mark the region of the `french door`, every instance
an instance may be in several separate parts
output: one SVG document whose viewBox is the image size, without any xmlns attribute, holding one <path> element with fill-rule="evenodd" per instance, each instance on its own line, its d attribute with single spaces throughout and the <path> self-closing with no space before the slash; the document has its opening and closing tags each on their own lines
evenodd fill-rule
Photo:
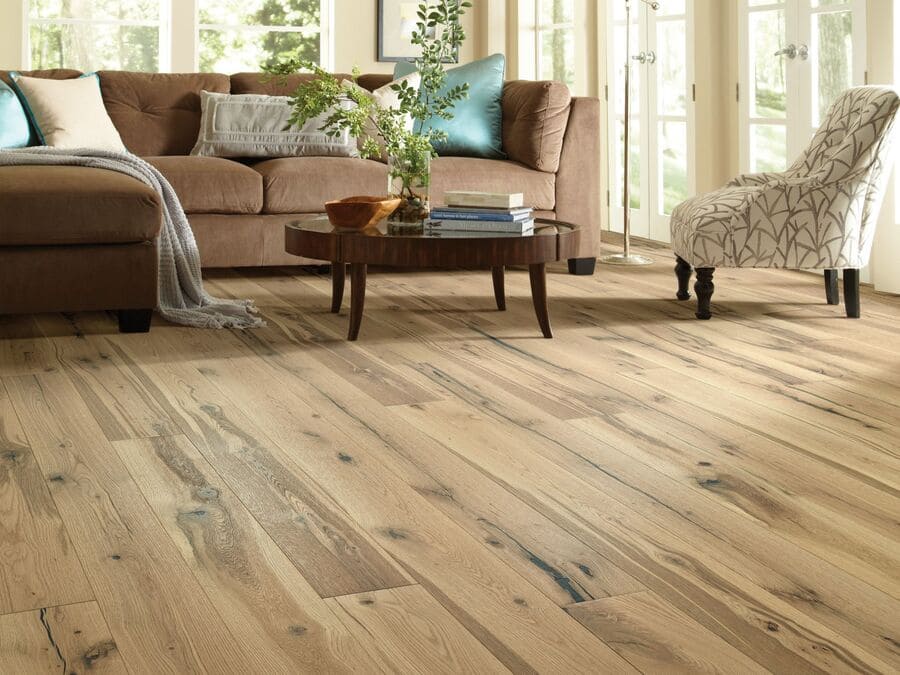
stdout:
<svg viewBox="0 0 900 675">
<path fill-rule="evenodd" d="M 740 29 L 741 76 L 739 86 L 742 171 L 783 171 L 804 150 L 832 101 L 847 88 L 865 83 L 865 0 L 741 0 Z"/>
<path fill-rule="evenodd" d="M 631 43 L 629 163 L 629 206 L 631 210 L 631 230 L 634 235 L 669 242 L 669 216 L 676 205 L 694 193 L 694 148 L 692 0 L 659 0 L 657 11 L 639 0 L 631 0 Z M 607 61 L 609 65 L 607 93 L 610 147 L 609 160 L 609 195 L 611 230 L 622 231 L 623 209 L 625 9 L 623 0 L 608 2 L 609 50 Z"/>
</svg>

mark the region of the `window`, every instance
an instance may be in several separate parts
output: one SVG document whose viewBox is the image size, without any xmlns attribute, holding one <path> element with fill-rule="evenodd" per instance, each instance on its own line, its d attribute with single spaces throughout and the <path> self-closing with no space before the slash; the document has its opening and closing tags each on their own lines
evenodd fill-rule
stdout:
<svg viewBox="0 0 900 675">
<path fill-rule="evenodd" d="M 199 66 L 201 71 L 231 73 L 245 71 L 258 71 L 263 63 L 270 64 L 288 55 L 297 55 L 328 67 L 331 60 L 328 56 L 328 0 L 199 0 Z"/>
<path fill-rule="evenodd" d="M 539 78 L 564 82 L 570 86 L 575 85 L 575 75 L 574 66 L 576 61 L 575 38 L 575 0 L 538 0 L 535 4 L 536 22 L 536 72 Z"/>
<path fill-rule="evenodd" d="M 331 0 L 25 0 L 25 38 L 27 45 L 27 69 L 69 68 L 87 71 L 106 69 L 156 72 L 201 70 L 228 73 L 260 70 L 262 65 L 294 53 L 328 68 L 333 68 Z M 195 41 L 196 51 L 186 46 Z M 173 44 L 173 29 L 179 44 Z M 193 13 L 194 1 L 198 11 Z"/>
<path fill-rule="evenodd" d="M 26 37 L 31 69 L 71 68 L 87 71 L 105 69 L 148 71 L 168 70 L 169 58 L 166 9 L 169 2 L 158 0 L 27 0 L 27 28 Z"/>
</svg>

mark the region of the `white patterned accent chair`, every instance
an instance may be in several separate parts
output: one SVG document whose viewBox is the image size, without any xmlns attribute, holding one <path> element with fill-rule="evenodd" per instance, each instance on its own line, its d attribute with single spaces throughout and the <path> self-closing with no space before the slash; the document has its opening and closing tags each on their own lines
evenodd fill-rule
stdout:
<svg viewBox="0 0 900 675">
<path fill-rule="evenodd" d="M 839 305 L 838 270 L 843 270 L 846 316 L 859 318 L 859 269 L 868 264 L 878 215 L 897 150 L 895 142 L 900 126 L 894 123 L 900 103 L 896 90 L 881 86 L 865 86 L 846 90 L 832 105 L 805 153 L 784 172 L 741 175 L 720 189 L 682 202 L 674 211 L 670 222 L 679 285 L 678 300 L 690 299 L 688 288 L 692 272 L 696 271 L 697 318 L 709 320 L 714 270 L 718 267 L 745 267 L 825 270 L 826 302 Z"/>
</svg>

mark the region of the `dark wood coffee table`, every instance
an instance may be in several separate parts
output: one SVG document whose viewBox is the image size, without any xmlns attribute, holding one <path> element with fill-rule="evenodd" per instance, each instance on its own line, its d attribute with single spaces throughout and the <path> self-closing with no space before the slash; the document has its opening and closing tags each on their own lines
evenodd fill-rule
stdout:
<svg viewBox="0 0 900 675">
<path fill-rule="evenodd" d="M 505 310 L 504 267 L 512 265 L 528 265 L 533 302 L 539 325 L 545 338 L 552 338 L 547 303 L 545 263 L 576 258 L 580 234 L 578 226 L 553 220 L 537 219 L 534 232 L 528 235 L 492 233 L 453 232 L 434 232 L 405 228 L 397 230 L 385 221 L 364 231 L 336 230 L 324 216 L 293 222 L 285 226 L 285 249 L 288 253 L 312 259 L 332 262 L 332 300 L 331 311 L 337 313 L 341 307 L 345 283 L 346 263 L 350 265 L 351 287 L 351 307 L 348 340 L 353 341 L 358 337 L 364 306 L 367 265 L 376 265 L 421 268 L 488 268 L 492 269 L 495 298 L 499 310 Z"/>
</svg>

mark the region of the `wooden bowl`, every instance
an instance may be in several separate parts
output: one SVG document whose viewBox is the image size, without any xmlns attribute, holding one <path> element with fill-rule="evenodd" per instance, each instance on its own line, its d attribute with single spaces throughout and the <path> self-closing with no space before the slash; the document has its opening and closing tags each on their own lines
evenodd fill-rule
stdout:
<svg viewBox="0 0 900 675">
<path fill-rule="evenodd" d="M 335 228 L 361 230 L 371 227 L 390 215 L 401 203 L 400 198 L 390 198 L 370 196 L 352 196 L 344 199 L 326 202 L 325 209 L 330 222 Z"/>
</svg>

